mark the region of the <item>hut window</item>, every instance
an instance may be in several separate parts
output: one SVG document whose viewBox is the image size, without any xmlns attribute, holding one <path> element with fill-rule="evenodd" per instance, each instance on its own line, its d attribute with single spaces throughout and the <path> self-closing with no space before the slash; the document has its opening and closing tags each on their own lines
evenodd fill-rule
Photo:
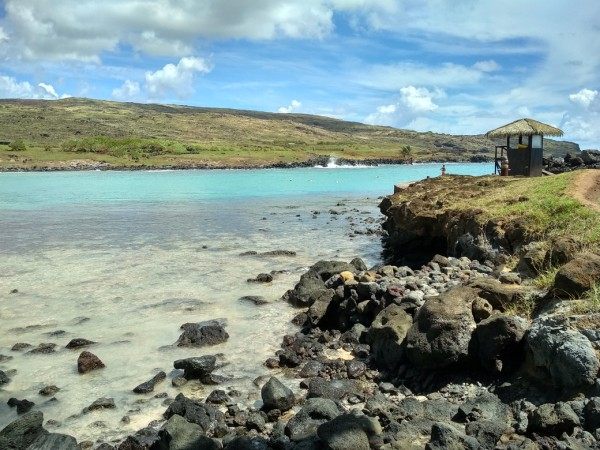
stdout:
<svg viewBox="0 0 600 450">
<path fill-rule="evenodd" d="M 533 135 L 532 138 L 532 145 L 531 143 L 532 148 L 543 148 L 543 139 L 541 135 Z"/>
</svg>

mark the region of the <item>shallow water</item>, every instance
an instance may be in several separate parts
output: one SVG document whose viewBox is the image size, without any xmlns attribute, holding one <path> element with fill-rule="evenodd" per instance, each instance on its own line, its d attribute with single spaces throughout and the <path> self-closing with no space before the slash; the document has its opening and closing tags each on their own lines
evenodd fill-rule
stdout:
<svg viewBox="0 0 600 450">
<path fill-rule="evenodd" d="M 201 399 L 216 387 L 190 383 L 179 390 L 171 386 L 174 359 L 221 353 L 219 373 L 232 378 L 223 387 L 246 388 L 256 377 L 272 373 L 261 364 L 278 349 L 282 334 L 295 331 L 289 321 L 297 311 L 278 299 L 293 286 L 306 268 L 319 259 L 349 260 L 360 255 L 369 266 L 380 263 L 380 239 L 364 232 L 379 228 L 378 197 L 392 192 L 394 184 L 438 175 L 441 164 L 358 168 L 323 168 L 280 170 L 151 172 L 85 172 L 0 174 L 0 354 L 14 358 L 0 363 L 1 371 L 17 370 L 0 392 L 0 429 L 17 417 L 16 412 L 5 404 L 9 397 L 32 400 L 50 422 L 46 428 L 85 440 L 102 441 L 120 438 L 158 418 L 165 408 L 157 393 L 166 393 L 173 398 L 179 391 Z M 225 318 L 230 340 L 217 346 L 194 349 L 173 347 L 183 323 Z M 72 338 L 86 338 L 98 343 L 88 348 L 106 364 L 106 368 L 83 375 L 77 374 L 76 361 L 82 349 L 70 350 L 63 348 Z M 56 353 L 35 355 L 10 350 L 15 343 L 56 343 Z M 131 390 L 163 369 L 169 376 L 150 395 L 136 395 Z M 449 173 L 486 174 L 493 170 L 491 164 L 446 165 Z M 117 408 L 84 414 L 81 410 L 100 397 L 114 397 Z M 264 252 L 274 250 L 296 251 L 296 256 L 239 256 L 246 251 Z M 270 271 L 281 271 L 270 284 L 249 283 L 245 280 Z M 37 394 L 40 388 L 53 384 L 60 388 L 53 402 Z M 238 300 L 245 295 L 263 295 L 270 303 L 260 306 Z M 120 420 L 128 415 L 128 425 Z"/>
</svg>

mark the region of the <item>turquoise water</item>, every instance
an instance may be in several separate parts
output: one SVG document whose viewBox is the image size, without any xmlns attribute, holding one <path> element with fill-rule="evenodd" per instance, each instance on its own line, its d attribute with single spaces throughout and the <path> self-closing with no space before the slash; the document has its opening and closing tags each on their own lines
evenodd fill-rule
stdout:
<svg viewBox="0 0 600 450">
<path fill-rule="evenodd" d="M 348 167 L 294 169 L 248 170 L 210 170 L 170 171 L 118 172 L 9 173 L 0 174 L 0 209 L 48 208 L 59 205 L 91 205 L 134 202 L 153 203 L 197 201 L 215 202 L 225 200 L 237 200 L 250 198 L 281 197 L 294 197 L 310 195 L 324 195 L 332 193 L 343 195 L 382 195 L 390 192 L 394 184 L 422 179 L 440 175 L 441 164 L 425 164 L 408 166 Z M 449 174 L 476 175 L 492 174 L 493 168 L 492 164 L 447 164 Z"/>
<path fill-rule="evenodd" d="M 189 383 L 180 390 L 171 386 L 174 359 L 222 352 L 225 366 L 220 371 L 232 379 L 225 387 L 253 390 L 252 379 L 272 373 L 261 364 L 278 349 L 283 334 L 295 331 L 289 320 L 298 312 L 278 299 L 294 285 L 306 268 L 319 259 L 349 260 L 360 255 L 369 266 L 382 262 L 380 239 L 369 231 L 380 229 L 379 197 L 392 193 L 394 184 L 440 175 L 440 164 L 406 166 L 229 171 L 0 173 L 0 354 L 14 357 L 0 363 L 0 370 L 17 371 L 0 391 L 0 429 L 16 418 L 16 412 L 5 404 L 9 397 L 33 400 L 46 418 L 59 422 L 48 429 L 99 442 L 119 438 L 159 418 L 166 407 L 153 395 L 164 391 L 172 398 L 180 391 L 195 398 L 205 398 L 215 387 Z M 230 340 L 213 348 L 191 349 L 171 347 L 180 334 L 180 324 L 217 318 L 226 319 Z M 89 349 L 103 360 L 107 368 L 81 377 L 76 370 L 77 351 L 65 350 L 66 343 L 77 336 L 99 342 Z M 160 370 L 167 372 L 169 379 L 157 387 L 155 393 L 140 397 L 130 390 Z M 17 343 L 57 343 L 57 352 L 49 355 L 31 355 L 10 350 Z M 448 164 L 448 172 L 475 175 L 491 173 L 492 164 Z M 114 397 L 117 409 L 84 415 L 80 411 L 99 397 Z M 295 257 L 240 256 L 247 251 L 265 252 L 273 250 L 296 251 Z M 48 402 L 37 393 L 41 387 L 53 384 L 60 387 L 56 402 Z M 276 270 L 274 282 L 266 284 L 247 283 L 247 278 Z M 238 300 L 245 295 L 261 295 L 270 303 L 260 307 Z M 127 425 L 120 421 L 127 414 L 132 421 Z"/>
</svg>

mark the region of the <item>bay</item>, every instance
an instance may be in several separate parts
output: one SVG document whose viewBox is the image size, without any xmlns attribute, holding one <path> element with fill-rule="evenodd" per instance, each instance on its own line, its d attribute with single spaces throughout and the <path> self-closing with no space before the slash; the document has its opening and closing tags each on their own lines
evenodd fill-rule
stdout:
<svg viewBox="0 0 600 450">
<path fill-rule="evenodd" d="M 13 357 L 0 363 L 0 371 L 17 370 L 0 392 L 0 429 L 16 418 L 16 412 L 5 403 L 11 397 L 31 399 L 51 422 L 46 428 L 96 442 L 116 440 L 158 419 L 165 408 L 158 392 L 173 397 L 180 391 L 194 398 L 205 398 L 214 387 L 191 382 L 179 390 L 171 386 L 174 359 L 221 353 L 219 372 L 230 379 L 223 387 L 255 392 L 252 382 L 256 377 L 272 374 L 262 363 L 276 351 L 284 334 L 296 331 L 289 321 L 298 311 L 278 300 L 310 265 L 320 259 L 350 260 L 358 255 L 370 266 L 381 263 L 381 245 L 377 233 L 381 218 L 377 207 L 381 196 L 393 193 L 393 185 L 440 175 L 441 164 L 368 167 L 335 167 L 271 170 L 20 173 L 0 173 L 0 354 Z M 213 348 L 190 349 L 174 347 L 182 323 L 224 318 L 230 340 Z M 72 338 L 85 338 L 98 342 L 88 349 L 101 358 L 107 368 L 84 375 L 77 374 L 76 363 L 80 351 L 63 348 Z M 153 394 L 135 395 L 131 389 L 163 369 L 169 375 Z M 447 164 L 448 173 L 479 175 L 493 172 L 492 164 Z M 17 343 L 56 343 L 56 353 L 42 355 L 10 350 Z M 82 414 L 82 410 L 99 397 L 115 398 L 116 409 Z M 53 402 L 39 395 L 37 391 L 51 384 L 60 388 Z M 248 283 L 246 279 L 274 271 L 274 282 L 265 284 Z M 238 300 L 245 295 L 263 296 L 269 303 L 259 306 Z M 263 253 L 275 250 L 295 251 L 295 256 L 240 255 L 249 252 Z"/>
</svg>

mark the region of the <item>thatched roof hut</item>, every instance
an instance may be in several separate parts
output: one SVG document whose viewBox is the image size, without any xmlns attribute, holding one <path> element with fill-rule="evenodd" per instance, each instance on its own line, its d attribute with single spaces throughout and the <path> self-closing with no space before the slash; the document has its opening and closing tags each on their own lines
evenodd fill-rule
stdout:
<svg viewBox="0 0 600 450">
<path fill-rule="evenodd" d="M 529 118 L 523 118 L 487 132 L 485 136 L 490 139 L 501 138 L 506 138 L 506 145 L 497 145 L 495 157 L 495 172 L 507 175 L 509 170 L 507 163 L 510 163 L 510 172 L 512 175 L 535 176 L 541 176 L 543 173 L 543 135 L 558 136 L 563 136 L 562 130 Z M 518 138 L 518 144 L 511 146 L 511 138 Z M 500 157 L 497 155 L 500 148 Z M 523 137 L 527 137 L 525 143 Z M 501 169 L 504 165 L 505 169 Z"/>
<path fill-rule="evenodd" d="M 515 136 L 531 136 L 535 135 L 550 136 L 563 136 L 563 131 L 559 129 L 532 119 L 524 118 L 515 121 L 508 124 L 487 132 L 485 135 L 488 138 L 501 138 Z"/>
</svg>

